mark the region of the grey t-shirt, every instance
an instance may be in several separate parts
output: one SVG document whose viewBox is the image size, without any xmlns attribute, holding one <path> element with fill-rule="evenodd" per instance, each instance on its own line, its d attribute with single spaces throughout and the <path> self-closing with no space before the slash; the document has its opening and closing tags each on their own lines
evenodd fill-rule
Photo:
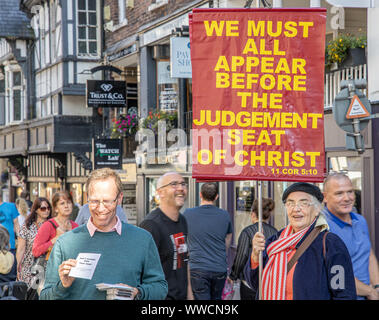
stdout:
<svg viewBox="0 0 379 320">
<path fill-rule="evenodd" d="M 229 213 L 224 210 L 212 205 L 203 205 L 201 206 L 185 210 L 183 214 L 187 220 L 188 230 L 189 261 L 191 270 L 198 270 L 218 272 L 227 272 L 227 261 L 225 241 L 226 236 L 232 232 L 232 225 Z"/>
</svg>

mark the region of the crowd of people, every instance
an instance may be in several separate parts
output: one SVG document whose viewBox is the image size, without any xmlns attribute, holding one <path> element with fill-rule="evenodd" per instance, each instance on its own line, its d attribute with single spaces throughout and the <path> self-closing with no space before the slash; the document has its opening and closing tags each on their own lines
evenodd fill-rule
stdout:
<svg viewBox="0 0 379 320">
<path fill-rule="evenodd" d="M 0 193 L 0 283 L 18 281 L 27 284 L 26 299 L 48 300 L 53 299 L 106 299 L 106 292 L 97 289 L 96 285 L 102 283 L 118 284 L 131 290 L 131 299 L 158 300 L 221 300 L 226 285 L 240 282 L 240 300 L 286 300 L 379 299 L 379 273 L 378 262 L 371 245 L 367 223 L 363 216 L 354 212 L 355 195 L 352 183 L 346 175 L 339 173 L 330 175 L 325 179 L 322 192 L 316 185 L 304 182 L 293 183 L 284 192 L 282 197 L 289 224 L 279 231 L 270 225 L 270 218 L 275 209 L 275 202 L 267 197 L 262 199 L 262 229 L 258 227 L 258 199 L 253 202 L 251 213 L 251 223 L 240 234 L 234 259 L 229 272 L 227 259 L 232 240 L 233 226 L 229 213 L 215 205 L 219 195 L 217 183 L 205 182 L 200 187 L 200 205 L 181 212 L 188 194 L 187 183 L 182 175 L 176 172 L 165 173 L 158 179 L 156 196 L 159 205 L 148 214 L 139 226 L 130 225 L 121 206 L 123 197 L 121 179 L 115 171 L 105 168 L 92 171 L 86 183 L 88 202 L 73 215 L 74 202 L 71 194 L 66 191 L 55 192 L 51 200 L 40 196 L 30 203 L 27 193 L 23 193 L 14 203 L 2 201 Z M 84 276 L 72 274 L 78 264 L 78 256 L 93 253 L 98 255 L 93 274 Z"/>
</svg>

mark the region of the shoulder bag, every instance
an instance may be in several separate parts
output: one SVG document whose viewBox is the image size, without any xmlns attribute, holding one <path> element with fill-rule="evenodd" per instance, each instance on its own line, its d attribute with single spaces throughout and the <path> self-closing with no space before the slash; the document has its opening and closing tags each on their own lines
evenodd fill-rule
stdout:
<svg viewBox="0 0 379 320">
<path fill-rule="evenodd" d="M 289 272 L 297 261 L 305 251 L 312 243 L 321 231 L 321 226 L 313 229 L 299 247 L 296 251 L 292 258 L 290 260 L 287 265 L 287 273 Z M 323 254 L 325 260 L 326 254 L 325 241 L 328 231 L 324 233 L 323 240 Z"/>
<path fill-rule="evenodd" d="M 41 268 L 45 269 L 46 267 L 47 262 L 51 249 L 46 252 L 46 253 L 42 255 L 37 258 L 34 258 L 34 262 L 32 267 L 31 269 L 31 273 L 32 275 L 36 275 L 41 269 Z M 50 222 L 53 226 L 55 230 L 58 227 L 50 220 L 47 221 Z"/>
</svg>

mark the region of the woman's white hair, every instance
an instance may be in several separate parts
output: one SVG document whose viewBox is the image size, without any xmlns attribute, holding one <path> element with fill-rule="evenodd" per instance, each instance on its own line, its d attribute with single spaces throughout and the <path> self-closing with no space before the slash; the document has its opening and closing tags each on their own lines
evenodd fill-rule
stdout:
<svg viewBox="0 0 379 320">
<path fill-rule="evenodd" d="M 316 209 L 318 213 L 322 212 L 323 208 L 323 204 L 315 197 L 316 196 L 310 195 L 312 200 L 311 199 L 312 203 L 312 204 Z"/>
</svg>

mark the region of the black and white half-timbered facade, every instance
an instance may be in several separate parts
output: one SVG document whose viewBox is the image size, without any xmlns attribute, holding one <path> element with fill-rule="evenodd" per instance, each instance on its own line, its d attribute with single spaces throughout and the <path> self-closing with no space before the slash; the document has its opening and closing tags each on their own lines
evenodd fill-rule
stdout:
<svg viewBox="0 0 379 320">
<path fill-rule="evenodd" d="M 99 79 L 103 76 L 101 72 L 91 73 L 91 69 L 100 65 L 102 57 L 101 0 L 1 0 L 0 27 L 0 37 L 0 157 L 7 159 L 8 170 L 19 178 L 9 180 L 10 198 L 15 198 L 18 187 L 28 188 L 32 195 L 51 196 L 53 192 L 62 188 L 69 188 L 79 203 L 83 203 L 83 184 L 88 174 L 88 162 L 85 157 L 90 158 L 91 140 L 96 133 L 95 124 L 101 124 L 101 117 L 91 108 L 87 108 L 85 96 L 87 79 Z"/>
</svg>

